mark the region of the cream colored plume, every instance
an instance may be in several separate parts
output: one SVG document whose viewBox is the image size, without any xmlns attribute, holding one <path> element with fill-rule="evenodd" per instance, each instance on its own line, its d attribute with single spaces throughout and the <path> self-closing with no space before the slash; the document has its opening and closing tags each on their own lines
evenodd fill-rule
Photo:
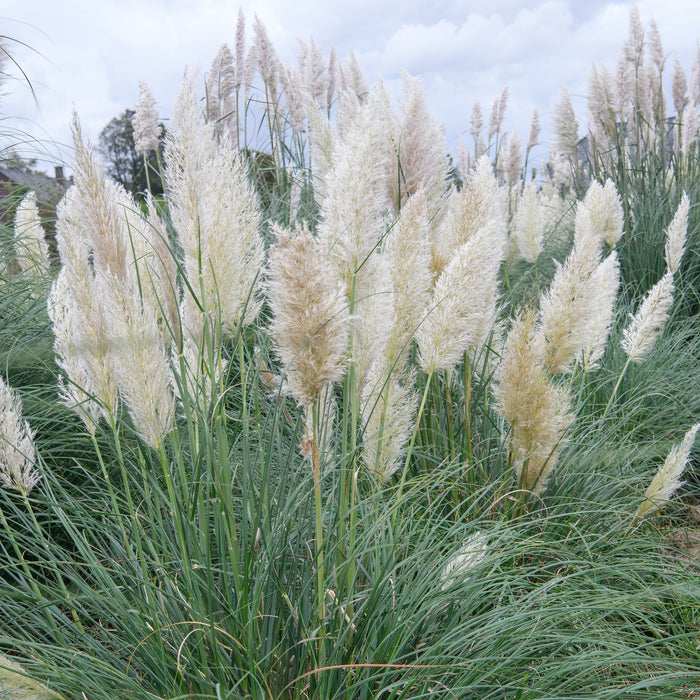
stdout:
<svg viewBox="0 0 700 700">
<path fill-rule="evenodd" d="M 271 330 L 276 352 L 285 369 L 286 377 L 284 388 L 301 406 L 309 406 L 315 403 L 326 385 L 339 381 L 343 377 L 348 340 L 348 315 L 346 297 L 328 263 L 324 243 L 314 238 L 307 228 L 297 228 L 295 233 L 276 227 L 274 231 L 279 241 L 270 248 L 266 288 L 273 317 Z"/>
<path fill-rule="evenodd" d="M 583 200 L 576 209 L 575 235 L 575 244 L 580 247 L 585 244 L 592 246 L 606 244 L 610 247 L 614 247 L 621 237 L 623 232 L 624 217 L 621 200 L 613 182 L 608 179 L 602 187 L 596 180 L 590 185 Z M 582 239 L 591 237 L 591 241 L 585 243 Z"/>
<path fill-rule="evenodd" d="M 322 205 L 319 238 L 325 243 L 332 266 L 345 287 L 348 300 L 352 296 L 353 280 L 356 274 L 361 275 L 366 260 L 375 252 L 386 229 L 386 215 L 390 208 L 388 193 L 387 175 L 393 164 L 393 147 L 387 135 L 387 121 L 394 119 L 388 104 L 388 96 L 384 89 L 376 89 L 366 104 L 361 106 L 351 126 L 335 147 L 332 169 L 326 174 L 326 195 Z M 354 287 L 360 296 L 364 293 L 361 285 Z"/>
<path fill-rule="evenodd" d="M 689 202 L 688 197 L 684 191 L 679 206 L 673 218 L 666 231 L 665 254 L 665 260 L 667 264 L 667 268 L 674 276 L 678 269 L 685 250 L 687 235 L 688 224 Z"/>
<path fill-rule="evenodd" d="M 414 194 L 420 189 L 424 191 L 432 216 L 440 208 L 442 199 L 448 189 L 448 161 L 445 155 L 447 151 L 444 132 L 429 109 L 420 80 L 403 73 L 404 99 L 402 106 L 402 116 L 396 153 L 399 170 L 395 177 L 390 180 L 391 196 L 395 212 L 398 213 L 408 197 Z"/>
<path fill-rule="evenodd" d="M 505 229 L 495 222 L 489 222 L 473 234 L 458 249 L 436 281 L 426 314 L 416 334 L 419 350 L 419 363 L 425 373 L 453 369 L 462 358 L 464 352 L 480 347 L 487 339 L 490 326 L 495 319 L 495 309 L 497 297 L 498 271 L 505 254 L 507 240 Z"/>
<path fill-rule="evenodd" d="M 460 578 L 468 575 L 470 571 L 483 561 L 488 553 L 488 538 L 485 532 L 477 531 L 468 537 L 463 543 L 461 548 L 452 556 L 444 567 L 441 573 L 441 578 L 444 582 L 442 588 L 444 590 L 454 583 L 459 582 Z"/>
<path fill-rule="evenodd" d="M 145 153 L 151 150 L 157 150 L 159 146 L 161 131 L 161 127 L 158 121 L 158 113 L 155 107 L 155 101 L 146 83 L 140 82 L 139 84 L 140 92 L 132 121 L 134 143 L 136 151 Z"/>
<path fill-rule="evenodd" d="M 225 335 L 234 335 L 240 327 L 251 323 L 261 307 L 259 274 L 264 256 L 264 245 L 260 234 L 261 218 L 256 193 L 249 182 L 244 164 L 227 139 L 218 144 L 214 141 L 212 126 L 203 123 L 190 77 L 186 78 L 177 101 L 166 142 L 166 177 L 168 194 L 171 202 L 170 214 L 184 251 L 184 268 L 189 284 L 189 293 L 194 293 L 208 318 L 216 320 Z"/>
<path fill-rule="evenodd" d="M 460 191 L 452 191 L 447 204 L 447 213 L 434 233 L 432 253 L 432 266 L 435 281 L 459 248 L 477 234 L 481 230 L 488 228 L 493 231 L 496 238 L 492 251 L 497 255 L 501 253 L 501 233 L 506 231 L 507 208 L 506 203 L 507 194 L 505 188 L 499 186 L 493 174 L 492 166 L 487 156 L 482 156 Z"/>
<path fill-rule="evenodd" d="M 423 192 L 419 191 L 407 200 L 396 223 L 386 234 L 382 256 L 386 261 L 386 269 L 391 280 L 390 300 L 381 302 L 391 307 L 393 320 L 392 327 L 386 343 L 386 363 L 392 372 L 400 372 L 405 365 L 411 341 L 428 306 L 432 284 L 432 276 L 430 268 L 430 225 L 427 200 Z"/>
<path fill-rule="evenodd" d="M 45 233 L 40 218 L 35 192 L 31 191 L 26 194 L 17 207 L 15 215 L 14 226 L 15 257 L 20 268 L 23 272 L 28 272 L 37 277 L 48 275 L 50 268 L 49 248 L 45 238 Z"/>
<path fill-rule="evenodd" d="M 66 194 L 57 209 L 56 237 L 62 268 L 53 284 L 48 301 L 48 309 L 55 337 L 54 344 L 58 364 L 68 376 L 68 382 L 61 381 L 62 400 L 70 407 L 77 411 L 90 430 L 94 431 L 101 415 L 108 417 L 115 410 L 117 403 L 117 390 L 113 369 L 113 358 L 110 350 L 109 329 L 99 288 L 94 275 L 94 264 L 78 202 L 80 195 L 75 185 Z"/>
<path fill-rule="evenodd" d="M 34 442 L 34 432 L 27 421 L 22 418 L 22 404 L 18 393 L 6 384 L 4 378 L 0 375 L 0 486 L 9 489 L 14 489 L 27 496 L 40 479 L 40 473 L 36 468 L 36 452 Z"/>
<path fill-rule="evenodd" d="M 613 246 L 622 233 L 622 209 L 615 189 L 611 182 L 603 187 L 596 183 L 590 187 L 585 199 L 578 204 L 575 223 L 574 247 L 564 263 L 558 267 L 550 287 L 542 294 L 540 303 L 542 331 L 546 340 L 546 364 L 550 372 L 570 372 L 573 362 L 582 361 L 586 369 L 593 369 L 602 355 L 613 318 L 613 307 L 619 284 L 619 264 L 615 252 L 601 262 L 601 251 L 604 241 Z"/>
<path fill-rule="evenodd" d="M 578 158 L 578 125 L 569 94 L 568 88 L 565 86 L 562 91 L 562 95 L 559 101 L 555 104 L 554 113 L 555 149 L 575 164 Z"/>
<path fill-rule="evenodd" d="M 673 447 L 668 454 L 664 462 L 658 470 L 644 494 L 644 500 L 634 515 L 634 521 L 651 513 L 664 506 L 683 483 L 681 477 L 685 468 L 688 463 L 697 432 L 700 428 L 700 423 L 696 423 L 686 433 L 681 443 Z"/>
<path fill-rule="evenodd" d="M 549 378 L 544 366 L 545 349 L 542 335 L 536 327 L 536 313 L 531 310 L 516 316 L 507 337 L 501 363 L 496 371 L 494 392 L 496 401 L 495 408 L 510 426 L 508 443 L 519 486 L 539 494 L 543 491 L 565 440 L 565 434 L 573 419 L 568 391 L 562 386 L 558 386 Z"/>
<path fill-rule="evenodd" d="M 647 293 L 636 314 L 632 315 L 630 322 L 624 332 L 621 346 L 632 363 L 641 363 L 646 359 L 655 346 L 659 337 L 663 331 L 671 308 L 673 304 L 674 284 L 672 272 L 667 271 L 664 275 Z"/>
<path fill-rule="evenodd" d="M 546 216 L 537 190 L 537 186 L 534 180 L 529 180 L 526 184 L 520 197 L 517 209 L 514 218 L 514 226 L 512 238 L 521 257 L 527 261 L 534 264 L 542 250 L 546 224 Z"/>
</svg>

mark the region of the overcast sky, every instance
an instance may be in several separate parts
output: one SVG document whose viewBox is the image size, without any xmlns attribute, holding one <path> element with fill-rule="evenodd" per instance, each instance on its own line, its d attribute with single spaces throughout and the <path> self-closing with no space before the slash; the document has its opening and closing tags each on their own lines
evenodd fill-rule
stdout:
<svg viewBox="0 0 700 700">
<path fill-rule="evenodd" d="M 137 102 L 139 80 L 148 83 L 162 118 L 168 118 L 185 69 L 198 69 L 202 80 L 222 41 L 234 45 L 239 3 L 245 14 L 250 43 L 255 13 L 263 21 L 282 61 L 291 66 L 298 52 L 298 40 L 313 38 L 326 55 L 333 43 L 341 60 L 353 49 L 371 85 L 379 75 L 397 95 L 401 69 L 421 77 L 429 104 L 439 122 L 445 125 L 448 149 L 455 154 L 459 133 L 467 133 L 473 100 L 478 97 L 487 120 L 493 100 L 507 85 L 510 95 L 505 129 L 516 128 L 525 142 L 533 108 L 538 108 L 545 133 L 550 129 L 552 107 L 567 84 L 582 127 L 586 124 L 585 101 L 587 79 L 593 61 L 614 67 L 619 50 L 627 35 L 630 9 L 635 2 L 607 2 L 603 0 L 424 0 L 418 3 L 377 0 L 329 0 L 323 8 L 319 0 L 109 0 L 1 0 L 0 5 L 0 33 L 25 44 L 11 43 L 17 61 L 30 79 L 36 94 L 36 105 L 28 86 L 18 78 L 5 83 L 0 103 L 1 131 L 17 128 L 46 141 L 46 161 L 70 161 L 70 150 L 53 145 L 70 143 L 69 126 L 73 109 L 77 110 L 85 133 L 94 142 L 109 120 Z M 696 0 L 642 0 L 636 3 L 645 27 L 653 17 L 660 30 L 670 74 L 676 56 L 688 72 L 697 53 L 700 34 L 700 2 Z"/>
</svg>

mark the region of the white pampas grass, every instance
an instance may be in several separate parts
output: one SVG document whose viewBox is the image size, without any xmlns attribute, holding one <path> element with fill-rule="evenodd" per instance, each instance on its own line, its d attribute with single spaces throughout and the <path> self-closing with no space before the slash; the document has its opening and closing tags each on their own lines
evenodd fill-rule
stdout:
<svg viewBox="0 0 700 700">
<path fill-rule="evenodd" d="M 139 82 L 140 92 L 132 121 L 134 141 L 136 151 L 144 153 L 149 151 L 158 149 L 161 132 L 161 128 L 158 122 L 158 113 L 155 107 L 155 101 L 146 83 Z"/>
<path fill-rule="evenodd" d="M 598 368 L 600 360 L 604 354 L 614 317 L 614 305 L 618 294 L 620 278 L 620 267 L 617 254 L 614 250 L 609 256 L 599 264 L 590 279 L 590 287 L 597 292 L 589 296 L 589 313 L 585 316 L 588 324 L 585 337 L 586 343 L 582 350 L 582 364 L 585 371 L 590 371 Z"/>
<path fill-rule="evenodd" d="M 259 272 L 264 258 L 264 247 L 260 232 L 260 214 L 256 193 L 249 182 L 244 164 L 227 139 L 216 145 L 211 125 L 203 124 L 190 78 L 186 78 L 176 104 L 166 143 L 166 177 L 171 206 L 171 218 L 183 247 L 185 273 L 189 283 L 189 293 L 197 294 L 199 304 L 210 319 L 216 318 L 224 334 L 234 335 L 240 326 L 249 324 L 257 314 L 261 305 Z"/>
<path fill-rule="evenodd" d="M 632 315 L 628 327 L 624 330 L 623 339 L 621 345 L 631 362 L 640 363 L 646 359 L 653 349 L 665 326 L 671 308 L 673 304 L 674 284 L 672 272 L 668 271 L 647 293 L 636 314 Z"/>
<path fill-rule="evenodd" d="M 506 340 L 501 362 L 496 371 L 494 391 L 496 400 L 495 408 L 510 425 L 509 446 L 519 486 L 539 494 L 544 490 L 548 477 L 556 462 L 564 441 L 565 432 L 573 420 L 570 405 L 570 399 L 567 389 L 554 384 L 548 376 L 543 363 L 545 350 L 543 338 L 536 325 L 536 313 L 531 310 L 518 315 L 514 320 Z"/>
<path fill-rule="evenodd" d="M 461 245 L 436 281 L 426 315 L 416 334 L 419 350 L 419 364 L 426 373 L 442 370 L 451 370 L 458 364 L 466 350 L 480 347 L 485 341 L 495 315 L 498 270 L 505 254 L 506 240 L 505 229 L 492 223 L 478 230 L 467 242 Z"/>
<path fill-rule="evenodd" d="M 35 191 L 31 191 L 26 194 L 17 207 L 15 215 L 14 226 L 15 256 L 21 271 L 28 272 L 37 277 L 48 274 L 50 267 L 49 249 L 45 237 L 45 233 L 40 218 Z"/>
<path fill-rule="evenodd" d="M 34 434 L 27 421 L 22 419 L 22 406 L 20 396 L 0 377 L 0 485 L 8 489 L 14 489 L 27 496 L 40 479 L 40 472 L 35 468 L 36 462 L 36 452 L 34 442 Z"/>
<path fill-rule="evenodd" d="M 408 199 L 403 207 L 399 218 L 386 237 L 382 254 L 387 264 L 387 269 L 391 279 L 390 304 L 392 311 L 393 322 L 386 348 L 386 362 L 393 372 L 400 371 L 405 364 L 411 340 L 429 303 L 432 278 L 430 267 L 430 225 L 427 200 L 424 193 L 420 191 Z"/>
<path fill-rule="evenodd" d="M 69 384 L 63 386 L 64 400 L 79 411 L 92 433 L 101 414 L 111 419 L 116 405 L 117 389 L 124 400 L 138 433 L 149 445 L 156 447 L 171 428 L 174 412 L 169 360 L 170 339 L 161 324 L 161 308 L 167 307 L 167 299 L 160 301 L 152 281 L 155 276 L 163 277 L 164 267 L 149 266 L 154 251 L 150 243 L 154 231 L 136 204 L 122 188 L 107 180 L 82 138 L 77 119 L 74 125 L 75 166 L 74 173 L 75 185 L 60 204 L 57 226 L 58 247 L 63 267 L 49 297 L 49 312 L 54 325 L 55 345 L 59 364 L 68 374 Z M 162 280 L 164 284 L 174 285 L 174 280 Z"/>
<path fill-rule="evenodd" d="M 593 182 L 590 186 L 583 201 L 577 206 L 576 215 L 575 232 L 577 245 L 582 245 L 582 238 L 590 236 L 592 239 L 590 243 L 591 246 L 606 244 L 610 247 L 614 247 L 621 237 L 623 232 L 624 215 L 620 198 L 614 183 L 608 179 L 603 187 L 597 182 Z"/>
<path fill-rule="evenodd" d="M 488 552 L 488 538 L 485 532 L 477 531 L 468 537 L 456 554 L 452 555 L 442 571 L 440 577 L 444 582 L 441 590 L 446 590 L 452 584 L 459 582 L 460 578 L 464 578 L 474 568 L 484 560 Z"/>
<path fill-rule="evenodd" d="M 117 403 L 117 392 L 108 340 L 108 325 L 90 258 L 91 252 L 80 211 L 78 189 L 75 185 L 66 194 L 57 209 L 56 237 L 62 268 L 53 284 L 48 301 L 48 310 L 55 336 L 54 345 L 58 365 L 63 369 L 69 379 L 68 383 L 60 382 L 62 401 L 79 413 L 89 430 L 94 431 L 101 415 L 108 417 L 115 410 Z"/>
<path fill-rule="evenodd" d="M 658 470 L 644 494 L 644 500 L 636 512 L 633 521 L 637 520 L 657 510 L 667 503 L 682 484 L 681 477 L 689 459 L 696 435 L 700 427 L 700 423 L 696 423 L 686 433 L 681 443 L 672 447 L 664 462 Z"/>
<path fill-rule="evenodd" d="M 328 263 L 324 243 L 315 239 L 307 228 L 297 228 L 295 233 L 275 227 L 278 242 L 270 249 L 266 287 L 273 317 L 271 331 L 277 353 L 286 371 L 285 389 L 301 406 L 309 406 L 315 403 L 326 385 L 340 380 L 344 372 L 344 362 L 348 339 L 347 306 L 344 294 Z"/>
<path fill-rule="evenodd" d="M 376 248 L 385 230 L 385 216 L 390 207 L 386 177 L 393 164 L 391 144 L 388 139 L 386 125 L 394 118 L 388 104 L 388 96 L 382 88 L 373 92 L 367 104 L 360 107 L 352 123 L 335 148 L 332 169 L 326 174 L 326 196 L 323 202 L 319 235 L 326 245 L 331 263 L 345 286 L 349 300 L 352 295 L 353 279 Z"/>
<path fill-rule="evenodd" d="M 489 227 L 496 232 L 505 232 L 507 212 L 506 201 L 507 194 L 504 187 L 500 187 L 495 177 L 488 157 L 484 155 L 477 162 L 462 188 L 460 192 L 452 191 L 447 204 L 447 211 L 439 227 L 433 234 L 432 265 L 435 280 L 460 247 L 484 228 Z M 502 241 L 498 240 L 493 251 L 497 255 L 501 253 L 500 246 Z"/>
<path fill-rule="evenodd" d="M 447 152 L 443 128 L 439 125 L 429 108 L 419 79 L 403 74 L 404 88 L 403 117 L 399 132 L 397 158 L 400 168 L 397 176 L 391 180 L 391 194 L 395 212 L 399 211 L 406 199 L 420 189 L 424 191 L 430 210 L 434 214 L 448 188 L 448 161 L 444 154 Z"/>
<path fill-rule="evenodd" d="M 512 237 L 521 257 L 527 261 L 534 264 L 542 250 L 546 224 L 546 217 L 537 190 L 537 186 L 534 180 L 529 180 L 525 185 L 514 218 L 514 227 Z"/>
<path fill-rule="evenodd" d="M 555 136 L 555 148 L 572 162 L 577 162 L 578 156 L 578 125 L 569 94 L 568 88 L 564 86 L 560 100 L 555 104 L 553 117 Z"/>
<path fill-rule="evenodd" d="M 665 254 L 665 260 L 667 265 L 667 269 L 673 274 L 678 270 L 685 248 L 688 224 L 689 200 L 687 195 L 684 191 L 679 206 L 673 218 L 666 231 Z"/>
<path fill-rule="evenodd" d="M 376 365 L 369 373 L 366 379 L 362 399 L 362 414 L 364 426 L 363 436 L 362 457 L 365 466 L 375 472 L 380 482 L 386 481 L 398 470 L 407 444 L 414 428 L 417 399 L 410 382 L 403 383 L 398 379 L 399 373 L 393 373 L 387 376 L 386 370 Z"/>
</svg>

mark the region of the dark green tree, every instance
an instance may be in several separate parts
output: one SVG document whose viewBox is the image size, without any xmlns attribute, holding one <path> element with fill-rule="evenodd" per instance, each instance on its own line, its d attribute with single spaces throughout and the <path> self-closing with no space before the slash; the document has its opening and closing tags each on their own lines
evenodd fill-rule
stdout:
<svg viewBox="0 0 700 700">
<path fill-rule="evenodd" d="M 100 133 L 98 144 L 98 150 L 103 159 L 107 174 L 116 181 L 122 184 L 126 190 L 136 197 L 148 189 L 148 181 L 146 175 L 146 167 L 148 167 L 151 191 L 154 195 L 161 194 L 163 190 L 155 151 L 149 151 L 146 164 L 142 153 L 137 152 L 134 141 L 132 120 L 134 115 L 134 110 L 126 109 L 121 115 L 112 119 Z"/>
</svg>

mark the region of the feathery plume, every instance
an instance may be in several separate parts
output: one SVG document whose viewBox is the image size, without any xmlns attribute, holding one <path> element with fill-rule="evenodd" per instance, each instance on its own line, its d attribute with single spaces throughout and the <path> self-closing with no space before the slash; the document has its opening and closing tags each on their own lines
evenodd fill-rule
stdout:
<svg viewBox="0 0 700 700">
<path fill-rule="evenodd" d="M 628 121 L 635 98 L 635 72 L 628 59 L 627 50 L 626 46 L 619 52 L 616 70 L 615 83 L 615 109 L 618 121 L 624 123 Z"/>
<path fill-rule="evenodd" d="M 651 60 L 656 69 L 659 74 L 663 72 L 665 61 L 665 55 L 658 27 L 653 17 L 650 22 L 648 38 L 649 54 Z"/>
<path fill-rule="evenodd" d="M 348 300 L 351 296 L 353 275 L 364 274 L 364 262 L 376 248 L 385 230 L 384 218 L 390 206 L 387 176 L 393 165 L 393 149 L 387 135 L 386 123 L 393 119 L 386 92 L 381 89 L 374 91 L 368 102 L 361 106 L 352 124 L 335 149 L 333 167 L 326 177 L 326 194 L 321 211 L 322 222 L 319 227 L 319 236 L 325 243 L 331 262 L 347 291 Z M 359 293 L 362 286 L 355 286 Z"/>
<path fill-rule="evenodd" d="M 522 258 L 529 262 L 534 264 L 542 251 L 546 221 L 538 195 L 536 183 L 530 179 L 525 185 L 514 218 L 513 239 Z"/>
<path fill-rule="evenodd" d="M 674 275 L 678 269 L 685 249 L 687 235 L 689 206 L 689 199 L 684 191 L 677 210 L 673 218 L 666 231 L 665 254 L 665 260 L 669 271 Z"/>
<path fill-rule="evenodd" d="M 336 49 L 334 44 L 331 44 L 328 62 L 328 82 L 326 99 L 326 103 L 330 115 L 330 110 L 336 90 L 336 86 L 338 77 L 338 65 Z"/>
<path fill-rule="evenodd" d="M 635 4 L 630 11 L 629 28 L 629 35 L 626 43 L 627 59 L 633 66 L 640 67 L 643 58 L 645 38 L 644 37 L 645 32 L 641 21 L 638 7 Z"/>
<path fill-rule="evenodd" d="M 608 204 L 615 199 L 609 197 L 604 188 L 597 184 L 590 188 L 584 200 L 580 202 L 577 209 L 574 247 L 567 259 L 557 270 L 549 288 L 542 296 L 540 305 L 542 330 L 546 340 L 546 364 L 551 372 L 568 372 L 573 362 L 579 359 L 587 352 L 596 358 L 588 361 L 591 368 L 605 349 L 600 347 L 603 337 L 607 338 L 613 303 L 617 292 L 619 273 L 616 253 L 600 263 L 600 254 L 603 238 L 608 236 L 610 231 L 615 231 L 618 224 L 616 216 L 608 213 Z"/>
<path fill-rule="evenodd" d="M 186 78 L 176 104 L 166 142 L 166 177 L 171 204 L 171 218 L 184 250 L 184 266 L 191 291 L 201 296 L 199 302 L 208 316 L 218 318 L 225 334 L 233 335 L 241 325 L 248 325 L 257 314 L 261 305 L 258 274 L 263 261 L 264 247 L 260 232 L 260 213 L 256 194 L 248 179 L 244 164 L 227 139 L 217 146 L 213 138 L 211 125 L 202 124 L 191 79 Z"/>
<path fill-rule="evenodd" d="M 75 186 L 60 223 L 59 249 L 65 272 L 50 301 L 50 312 L 66 327 L 56 329 L 57 349 L 69 356 L 62 366 L 67 369 L 76 368 L 80 379 L 88 378 L 88 384 L 78 386 L 84 392 L 96 384 L 95 379 L 79 375 L 87 367 L 85 359 L 92 359 L 93 368 L 101 350 L 104 371 L 109 374 L 108 380 L 116 385 L 142 438 L 155 448 L 172 426 L 174 407 L 169 359 L 170 337 L 160 325 L 161 301 L 157 298 L 149 267 L 153 254 L 151 244 L 152 228 L 132 198 L 120 187 L 108 181 L 82 139 L 77 122 L 74 131 L 76 161 L 74 171 Z M 88 348 L 98 342 L 97 347 L 76 361 L 70 358 L 73 340 L 64 336 L 69 330 Z M 90 429 L 94 429 L 94 414 L 88 409 L 82 414 Z M 97 324 L 101 324 L 97 340 L 86 336 Z M 90 290 L 96 297 L 91 300 L 79 298 Z M 76 312 L 82 312 L 83 318 L 76 318 Z"/>
<path fill-rule="evenodd" d="M 316 103 L 321 110 L 327 111 L 329 105 L 328 101 L 329 83 L 330 79 L 326 62 L 320 50 L 312 37 L 308 45 L 300 40 L 300 51 L 298 59 L 298 63 L 301 80 L 302 91 L 306 98 Z"/>
<path fill-rule="evenodd" d="M 443 130 L 429 110 L 420 80 L 403 73 L 404 87 L 403 119 L 400 127 L 398 145 L 398 160 L 400 164 L 400 172 L 391 185 L 394 208 L 397 213 L 407 198 L 417 192 L 419 188 L 424 190 L 431 210 L 435 211 L 447 189 L 448 171 L 448 162 L 445 156 L 446 150 L 445 138 Z"/>
<path fill-rule="evenodd" d="M 313 237 L 307 228 L 297 228 L 295 233 L 276 227 L 274 231 L 279 241 L 270 248 L 267 278 L 267 291 L 273 316 L 271 331 L 277 353 L 286 371 L 286 390 L 301 406 L 309 406 L 315 403 L 325 385 L 339 381 L 343 375 L 348 336 L 347 321 L 347 306 L 343 292 L 337 285 L 337 280 L 328 264 L 324 244 Z"/>
<path fill-rule="evenodd" d="M 59 203 L 57 211 L 56 236 L 62 268 L 53 284 L 48 301 L 48 310 L 55 336 L 54 347 L 58 364 L 68 377 L 68 384 L 59 379 L 62 401 L 79 414 L 90 431 L 94 431 L 101 415 L 108 417 L 117 407 L 117 390 L 113 370 L 113 358 L 110 350 L 109 329 L 99 288 L 94 275 L 95 256 L 92 252 L 85 228 L 87 221 L 82 214 L 78 186 L 74 185 Z"/>
<path fill-rule="evenodd" d="M 161 127 L 158 121 L 158 113 L 155 107 L 155 101 L 146 83 L 139 82 L 140 93 L 135 108 L 134 115 L 132 121 L 134 142 L 136 151 L 145 153 L 151 150 L 157 150 L 159 146 L 161 131 Z"/>
<path fill-rule="evenodd" d="M 527 146 L 527 151 L 528 153 L 537 145 L 541 129 L 539 117 L 536 107 L 533 111 L 530 128 Z"/>
<path fill-rule="evenodd" d="M 341 73 L 343 86 L 352 91 L 361 103 L 365 101 L 370 91 L 363 73 L 358 61 L 352 49 L 351 49 L 348 57 L 341 67 Z"/>
<path fill-rule="evenodd" d="M 327 193 L 328 177 L 334 165 L 336 149 L 339 141 L 338 136 L 327 116 L 322 113 L 318 106 L 310 104 L 307 111 L 308 125 L 308 141 L 310 147 L 315 198 L 319 206 L 323 207 Z"/>
<path fill-rule="evenodd" d="M 568 88 L 564 86 L 560 100 L 555 104 L 553 117 L 555 134 L 555 147 L 573 162 L 576 163 L 578 156 L 578 125 L 569 95 Z"/>
<path fill-rule="evenodd" d="M 27 496 L 40 479 L 40 472 L 35 469 L 36 459 L 36 452 L 34 442 L 34 434 L 27 421 L 22 419 L 22 404 L 18 393 L 6 384 L 4 380 L 0 375 L 0 483 L 4 488 L 18 490 L 23 496 Z"/>
<path fill-rule="evenodd" d="M 477 98 L 474 102 L 471 117 L 471 126 L 470 133 L 473 135 L 475 142 L 479 139 L 483 125 L 483 116 L 481 106 Z"/>
<path fill-rule="evenodd" d="M 489 123 L 489 132 L 488 137 L 490 141 L 496 134 L 500 133 L 504 119 L 508 96 L 508 89 L 506 86 L 499 97 L 494 101 Z"/>
<path fill-rule="evenodd" d="M 564 441 L 564 434 L 574 419 L 570 409 L 570 398 L 566 389 L 555 385 L 548 377 L 543 365 L 544 351 L 543 337 L 536 326 L 536 313 L 530 310 L 517 315 L 507 336 L 501 363 L 496 371 L 494 391 L 496 400 L 495 408 L 510 425 L 509 446 L 519 485 L 538 494 L 543 493 L 548 478 L 556 462 Z"/>
<path fill-rule="evenodd" d="M 279 75 L 280 82 L 285 98 L 285 105 L 289 122 L 293 130 L 297 134 L 301 134 L 305 129 L 307 113 L 304 91 L 303 80 L 298 65 L 290 69 L 285 66 L 281 65 Z"/>
<path fill-rule="evenodd" d="M 216 130 L 220 132 L 225 129 L 237 145 L 237 106 L 236 87 L 237 79 L 233 54 L 225 42 L 220 48 L 212 64 L 206 80 L 206 93 L 207 115 L 208 121 L 216 123 Z"/>
<path fill-rule="evenodd" d="M 664 506 L 683 483 L 681 477 L 689 459 L 696 435 L 700 427 L 700 423 L 696 423 L 686 433 L 681 443 L 672 447 L 664 462 L 658 470 L 644 494 L 644 500 L 636 512 L 633 520 L 635 521 L 651 513 Z"/>
<path fill-rule="evenodd" d="M 242 7 L 239 7 L 236 30 L 235 57 L 236 89 L 240 88 L 243 81 L 243 76 L 246 70 L 246 53 L 245 46 L 246 42 L 245 35 L 245 19 Z"/>
<path fill-rule="evenodd" d="M 427 313 L 416 334 L 419 350 L 419 362 L 424 372 L 431 373 L 440 370 L 452 370 L 461 359 L 465 350 L 478 348 L 484 342 L 495 316 L 498 270 L 505 254 L 506 242 L 505 227 L 501 227 L 494 221 L 477 231 L 466 243 L 461 245 L 436 281 Z"/>
<path fill-rule="evenodd" d="M 617 119 L 615 111 L 615 88 L 612 76 L 604 65 L 600 74 L 594 64 L 588 80 L 588 96 L 587 103 L 593 123 L 596 137 L 600 140 L 604 134 L 606 141 L 612 140 L 616 137 L 617 125 Z"/>
<path fill-rule="evenodd" d="M 40 218 L 35 192 L 31 191 L 26 194 L 17 207 L 15 215 L 14 226 L 15 256 L 20 269 L 24 272 L 30 272 L 38 277 L 49 274 L 50 264 L 49 250 L 44 231 Z"/>
<path fill-rule="evenodd" d="M 632 316 L 628 327 L 624 330 L 623 339 L 620 344 L 632 363 L 641 363 L 646 359 L 653 349 L 664 328 L 673 302 L 674 284 L 672 271 L 668 270 L 664 275 L 647 293 L 636 314 Z"/>
<path fill-rule="evenodd" d="M 522 170 L 523 160 L 521 142 L 515 129 L 509 139 L 508 148 L 508 153 L 505 166 L 505 176 L 506 180 L 511 186 L 515 185 L 519 182 Z"/>
<path fill-rule="evenodd" d="M 362 409 L 364 427 L 363 436 L 362 457 L 366 467 L 375 472 L 380 482 L 388 480 L 401 466 L 401 459 L 414 427 L 417 398 L 409 382 L 404 384 L 392 373 L 387 376 L 387 372 L 374 365 L 367 376 L 362 394 Z"/>
<path fill-rule="evenodd" d="M 257 68 L 263 80 L 265 86 L 268 105 L 276 105 L 278 101 L 278 79 L 280 64 L 279 58 L 269 37 L 266 27 L 260 19 L 258 15 L 255 15 L 254 28 L 254 54 Z"/>
<path fill-rule="evenodd" d="M 387 269 L 391 277 L 391 302 L 393 322 L 386 349 L 388 367 L 398 374 L 405 363 L 410 342 L 418 327 L 429 301 L 432 282 L 432 275 L 430 269 L 430 221 L 427 201 L 424 192 L 420 191 L 407 200 L 396 223 L 387 235 L 382 253 L 387 262 Z"/>
<path fill-rule="evenodd" d="M 620 267 L 617 254 L 614 250 L 609 256 L 599 264 L 591 277 L 590 286 L 597 293 L 589 295 L 590 303 L 589 312 L 587 316 L 588 323 L 586 337 L 586 344 L 583 348 L 582 355 L 582 363 L 585 371 L 590 371 L 598 368 L 600 360 L 604 353 L 614 318 L 614 304 L 618 294 L 620 278 Z"/>
<path fill-rule="evenodd" d="M 612 248 L 619 241 L 623 232 L 624 215 L 620 197 L 614 184 L 609 178 L 603 187 L 595 180 L 590 186 L 583 201 L 579 203 L 576 210 L 575 231 L 575 245 L 580 246 L 589 245 L 592 249 L 605 243 Z M 592 238 L 588 243 L 583 240 L 588 237 Z"/>
<path fill-rule="evenodd" d="M 688 102 L 686 93 L 688 86 L 685 72 L 677 56 L 674 62 L 674 71 L 672 81 L 672 93 L 674 106 L 678 120 L 680 120 Z"/>
<path fill-rule="evenodd" d="M 449 561 L 444 567 L 441 573 L 440 577 L 444 582 L 441 590 L 445 590 L 458 581 L 484 560 L 488 552 L 488 539 L 486 533 L 478 531 L 471 535 L 464 541 L 462 546 L 457 553 L 450 557 Z"/>
<path fill-rule="evenodd" d="M 434 277 L 437 278 L 458 248 L 485 227 L 491 226 L 498 231 L 506 231 L 506 195 L 505 188 L 500 187 L 493 173 L 493 169 L 488 157 L 484 155 L 477 162 L 474 169 L 469 175 L 461 190 L 452 192 L 447 203 L 447 212 L 434 236 L 432 251 L 432 265 Z M 500 240 L 494 251 L 500 253 Z"/>
</svg>

